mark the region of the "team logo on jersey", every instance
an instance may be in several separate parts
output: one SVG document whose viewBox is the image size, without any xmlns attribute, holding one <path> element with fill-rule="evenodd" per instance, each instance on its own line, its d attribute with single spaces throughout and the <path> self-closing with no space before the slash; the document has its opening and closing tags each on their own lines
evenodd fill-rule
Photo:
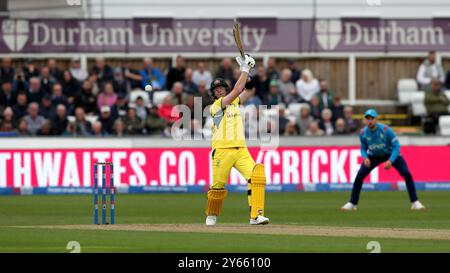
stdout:
<svg viewBox="0 0 450 273">
<path fill-rule="evenodd" d="M 342 32 L 342 22 L 339 20 L 316 20 L 315 25 L 316 39 L 319 44 L 323 50 L 334 50 L 341 40 Z"/>
<path fill-rule="evenodd" d="M 27 20 L 17 20 L 9 19 L 7 20 L 3 20 L 1 27 L 2 31 L 2 35 L 3 41 L 8 48 L 12 51 L 21 51 L 27 42 L 29 34 L 29 24 Z"/>
</svg>

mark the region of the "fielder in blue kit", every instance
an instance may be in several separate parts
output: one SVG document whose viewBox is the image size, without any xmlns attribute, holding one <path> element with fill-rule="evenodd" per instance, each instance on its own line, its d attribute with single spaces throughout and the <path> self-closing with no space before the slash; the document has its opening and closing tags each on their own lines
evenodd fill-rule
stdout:
<svg viewBox="0 0 450 273">
<path fill-rule="evenodd" d="M 393 130 L 386 125 L 377 123 L 377 113 L 374 109 L 370 109 L 365 112 L 365 119 L 367 126 L 360 131 L 361 153 L 364 161 L 359 170 L 355 179 L 351 195 L 350 201 L 341 208 L 343 210 L 356 210 L 364 179 L 368 176 L 373 169 L 383 162 L 385 162 L 384 167 L 386 170 L 394 167 L 404 179 L 407 189 L 410 201 L 412 203 L 411 210 L 421 210 L 425 208 L 418 200 L 414 182 L 405 160 L 400 153 L 400 144 Z"/>
</svg>

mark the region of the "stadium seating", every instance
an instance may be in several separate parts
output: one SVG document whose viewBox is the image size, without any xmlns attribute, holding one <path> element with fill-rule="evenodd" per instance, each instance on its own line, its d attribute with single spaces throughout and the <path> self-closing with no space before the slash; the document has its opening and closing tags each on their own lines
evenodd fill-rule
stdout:
<svg viewBox="0 0 450 273">
<path fill-rule="evenodd" d="M 142 90 L 137 89 L 130 92 L 129 99 L 130 104 L 134 104 L 137 98 L 140 96 L 143 98 L 145 106 L 150 104 L 150 99 L 149 95 L 147 91 L 144 91 Z"/>
<path fill-rule="evenodd" d="M 412 101 L 414 94 L 418 92 L 418 87 L 417 83 L 415 79 L 408 79 L 404 78 L 406 79 L 400 79 L 397 84 L 397 90 L 399 103 L 404 104 L 408 104 L 412 103 Z"/>
<path fill-rule="evenodd" d="M 411 97 L 412 107 L 412 112 L 413 116 L 422 116 L 420 117 L 426 116 L 427 112 L 424 104 L 425 96 L 425 92 L 415 92 L 417 93 L 413 93 Z"/>
<path fill-rule="evenodd" d="M 450 136 L 450 116 L 441 116 L 439 119 L 439 126 L 441 135 Z"/>
<path fill-rule="evenodd" d="M 310 106 L 306 103 L 293 103 L 289 104 L 287 113 L 289 116 L 293 116 L 297 121 L 300 117 L 300 109 L 303 107 L 308 107 Z"/>
<path fill-rule="evenodd" d="M 171 91 L 164 90 L 162 91 L 157 91 L 153 92 L 153 97 L 152 99 L 153 105 L 160 105 L 163 101 L 163 99 L 167 96 L 171 94 Z"/>
</svg>

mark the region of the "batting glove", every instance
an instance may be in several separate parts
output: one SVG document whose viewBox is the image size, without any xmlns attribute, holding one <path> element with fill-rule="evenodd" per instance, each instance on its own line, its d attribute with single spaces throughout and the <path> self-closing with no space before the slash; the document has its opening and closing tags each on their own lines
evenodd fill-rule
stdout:
<svg viewBox="0 0 450 273">
<path fill-rule="evenodd" d="M 243 60 L 242 56 L 239 56 L 235 58 L 237 62 L 240 66 L 240 69 L 241 71 L 249 73 L 250 69 L 254 68 L 255 66 L 255 60 L 247 54 L 245 54 Z"/>
</svg>

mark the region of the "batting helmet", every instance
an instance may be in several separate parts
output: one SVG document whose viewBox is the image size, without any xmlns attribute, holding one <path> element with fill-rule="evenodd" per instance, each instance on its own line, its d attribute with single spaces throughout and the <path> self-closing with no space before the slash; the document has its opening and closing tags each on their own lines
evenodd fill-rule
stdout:
<svg viewBox="0 0 450 273">
<path fill-rule="evenodd" d="M 218 78 L 211 82 L 210 89 L 209 88 L 211 96 L 215 98 L 214 89 L 221 86 L 225 87 L 227 93 L 227 95 L 229 91 L 230 93 L 230 88 L 227 82 L 222 78 Z"/>
</svg>

